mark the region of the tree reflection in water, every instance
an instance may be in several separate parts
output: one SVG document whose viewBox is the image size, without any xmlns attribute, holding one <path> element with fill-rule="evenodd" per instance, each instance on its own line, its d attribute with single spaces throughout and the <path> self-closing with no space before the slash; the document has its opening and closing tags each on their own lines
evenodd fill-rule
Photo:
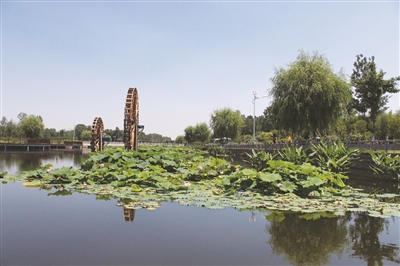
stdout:
<svg viewBox="0 0 400 266">
<path fill-rule="evenodd" d="M 0 157 L 3 169 L 11 169 L 15 168 L 15 173 L 20 173 L 24 171 L 34 170 L 40 168 L 40 166 L 50 163 L 55 168 L 66 166 L 69 167 L 73 161 L 73 165 L 78 167 L 83 161 L 89 157 L 89 154 L 85 153 L 82 153 L 82 151 L 52 151 L 50 152 L 44 152 L 36 153 L 38 152 L 24 153 L 2 153 Z"/>
<path fill-rule="evenodd" d="M 349 231 L 352 244 L 352 250 L 353 252 L 351 256 L 364 260 L 370 265 L 384 265 L 383 260 L 394 262 L 400 264 L 399 251 L 399 247 L 394 244 L 383 244 L 380 242 L 379 235 L 384 229 L 388 231 L 389 220 L 376 217 L 372 217 L 365 213 L 354 213 L 354 224 L 350 225 Z"/>
<path fill-rule="evenodd" d="M 287 262 L 293 265 L 329 265 L 329 260 L 331 255 L 336 253 L 340 257 L 347 245 L 351 250 L 351 256 L 365 261 L 370 265 L 384 265 L 383 261 L 386 260 L 391 262 L 400 263 L 399 254 L 399 247 L 394 244 L 380 244 L 379 234 L 385 229 L 388 231 L 388 225 L 389 221 L 381 218 L 372 217 L 365 213 L 347 213 L 343 216 L 331 218 L 324 217 L 314 220 L 303 219 L 301 215 L 292 213 L 288 214 L 284 214 L 281 212 L 273 212 L 265 217 L 271 222 L 266 225 L 266 229 L 270 236 L 268 243 L 270 244 L 273 252 L 278 255 L 284 255 Z"/>
<path fill-rule="evenodd" d="M 341 254 L 348 243 L 347 234 L 347 229 L 346 224 L 349 219 L 350 214 L 341 217 L 331 218 L 327 218 L 323 217 L 316 220 L 308 220 L 299 217 L 299 214 L 290 213 L 284 216 L 276 215 L 277 219 L 266 225 L 266 229 L 271 236 L 268 242 L 271 246 L 273 252 L 278 255 L 284 254 L 288 262 L 293 265 L 324 265 L 328 264 L 331 253 Z"/>
</svg>

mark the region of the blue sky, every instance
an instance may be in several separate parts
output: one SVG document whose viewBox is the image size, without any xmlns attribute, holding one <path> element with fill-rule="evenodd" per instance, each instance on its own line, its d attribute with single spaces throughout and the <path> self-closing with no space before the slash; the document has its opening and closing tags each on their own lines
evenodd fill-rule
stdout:
<svg viewBox="0 0 400 266">
<path fill-rule="evenodd" d="M 238 110 L 245 115 L 253 115 L 252 91 L 258 91 L 259 95 L 264 95 L 271 87 L 270 79 L 274 76 L 274 67 L 285 67 L 296 59 L 300 49 L 308 52 L 317 51 L 328 59 L 337 73 L 342 67 L 349 78 L 357 55 L 374 56 L 378 67 L 386 72 L 386 78 L 399 76 L 399 1 L 391 1 L 202 1 L 1 1 L 1 116 L 18 121 L 17 116 L 20 112 L 42 116 L 46 127 L 59 129 L 72 129 L 75 124 L 90 125 L 95 117 L 102 117 L 106 128 L 123 128 L 123 115 L 126 95 L 129 87 L 136 87 L 139 93 L 140 121 L 145 127 L 145 133 L 157 133 L 173 138 L 184 133 L 185 127 L 204 122 L 209 123 L 210 116 L 215 110 L 226 107 Z M 261 115 L 270 102 L 268 98 L 256 100 L 256 116 Z M 391 110 L 396 111 L 400 109 L 400 99 L 398 94 L 391 97 L 389 104 Z"/>
</svg>

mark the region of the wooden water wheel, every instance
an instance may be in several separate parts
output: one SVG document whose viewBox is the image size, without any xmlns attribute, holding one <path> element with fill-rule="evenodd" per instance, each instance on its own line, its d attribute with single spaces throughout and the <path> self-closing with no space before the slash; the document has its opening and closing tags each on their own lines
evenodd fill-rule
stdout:
<svg viewBox="0 0 400 266">
<path fill-rule="evenodd" d="M 138 136 L 139 114 L 139 110 L 138 93 L 136 88 L 129 88 L 126 99 L 124 114 L 124 145 L 126 150 L 131 150 L 138 151 Z"/>
<path fill-rule="evenodd" d="M 91 143 L 91 151 L 94 152 L 101 151 L 103 148 L 103 144 L 102 137 L 104 129 L 104 125 L 101 117 L 96 117 L 93 122 L 93 123 L 91 127 L 91 136 L 92 134 Z"/>
</svg>

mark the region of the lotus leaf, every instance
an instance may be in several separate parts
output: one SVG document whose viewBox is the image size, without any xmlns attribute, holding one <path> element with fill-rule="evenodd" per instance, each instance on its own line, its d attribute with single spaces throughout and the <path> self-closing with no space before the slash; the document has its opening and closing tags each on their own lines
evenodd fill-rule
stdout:
<svg viewBox="0 0 400 266">
<path fill-rule="evenodd" d="M 300 167 L 300 172 L 303 174 L 308 175 L 316 171 L 314 170 L 317 169 L 313 166 L 309 164 L 305 164 Z"/>
<path fill-rule="evenodd" d="M 245 176 L 252 177 L 258 176 L 257 175 L 257 171 L 256 171 L 252 169 L 243 169 L 242 172 Z"/>
<path fill-rule="evenodd" d="M 281 190 L 287 192 L 292 192 L 296 189 L 296 185 L 289 181 L 284 181 L 279 188 Z"/>
<path fill-rule="evenodd" d="M 263 216 L 269 221 L 274 222 L 282 222 L 285 218 L 284 212 L 279 212 L 273 211 L 268 215 Z"/>
<path fill-rule="evenodd" d="M 140 192 L 142 190 L 141 187 L 136 184 L 132 184 L 131 187 L 131 191 L 134 192 Z"/>
<path fill-rule="evenodd" d="M 281 175 L 280 175 L 276 173 L 261 173 L 260 172 L 259 177 L 262 181 L 269 182 L 273 182 L 279 180 L 283 179 L 282 178 Z"/>
</svg>

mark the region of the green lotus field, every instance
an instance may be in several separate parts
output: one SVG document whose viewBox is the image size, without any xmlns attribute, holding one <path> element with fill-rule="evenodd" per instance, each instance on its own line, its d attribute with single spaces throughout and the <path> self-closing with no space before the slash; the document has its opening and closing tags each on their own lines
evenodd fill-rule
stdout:
<svg viewBox="0 0 400 266">
<path fill-rule="evenodd" d="M 38 187 L 49 190 L 49 195 L 57 196 L 78 193 L 95 194 L 98 199 L 107 200 L 113 198 L 118 198 L 118 204 L 131 209 L 144 208 L 151 211 L 161 206 L 162 202 L 178 202 L 182 205 L 203 207 L 211 209 L 222 209 L 228 207 L 244 210 L 262 209 L 276 211 L 296 212 L 308 219 L 316 219 L 320 217 L 344 215 L 347 211 L 366 212 L 371 216 L 387 218 L 393 216 L 400 217 L 399 194 L 367 194 L 346 185 L 347 175 L 327 171 L 308 163 L 296 164 L 281 160 L 268 160 L 262 171 L 233 164 L 221 156 L 211 156 L 205 151 L 188 147 L 162 147 L 140 146 L 140 151 L 126 151 L 121 148 L 107 148 L 103 151 L 91 154 L 90 158 L 81 164 L 81 168 L 65 167 L 53 170 L 51 165 L 45 165 L 35 170 L 16 175 L 10 175 L 5 172 L 0 174 L 3 184 L 10 182 L 22 182 L 27 187 Z"/>
</svg>

